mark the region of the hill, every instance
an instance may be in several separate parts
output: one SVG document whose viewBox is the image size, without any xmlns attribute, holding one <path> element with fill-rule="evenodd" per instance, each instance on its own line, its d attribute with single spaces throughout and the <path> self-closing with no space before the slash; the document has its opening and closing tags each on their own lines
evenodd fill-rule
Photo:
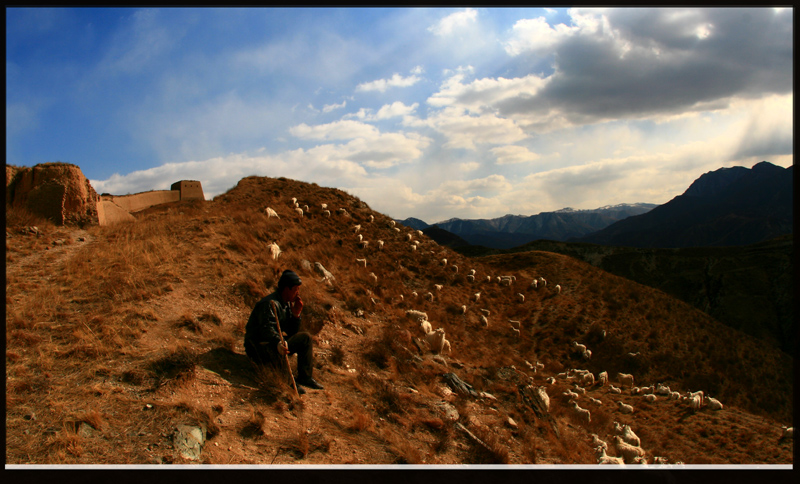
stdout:
<svg viewBox="0 0 800 484">
<path fill-rule="evenodd" d="M 792 233 L 793 227 L 793 167 L 783 168 L 764 161 L 748 169 L 742 167 L 724 168 L 704 174 L 681 195 L 647 213 L 621 220 L 597 232 L 584 236 L 564 240 L 614 246 L 673 248 L 688 247 L 749 245 Z"/>
<path fill-rule="evenodd" d="M 15 209 L 7 209 L 6 296 L 6 464 L 439 464 L 595 464 L 591 433 L 610 441 L 614 421 L 632 425 L 650 461 L 657 455 L 688 464 L 792 464 L 793 440 L 781 439 L 781 424 L 791 424 L 793 404 L 792 358 L 762 342 L 730 328 L 665 293 L 616 276 L 559 253 L 535 252 L 470 259 L 396 223 L 345 192 L 282 178 L 248 177 L 212 201 L 181 201 L 136 212 L 136 221 L 113 226 L 59 227 Z M 281 368 L 254 369 L 242 348 L 244 326 L 253 304 L 272 290 L 282 269 L 294 268 L 303 279 L 304 325 L 315 341 L 315 376 L 326 388 L 295 397 Z M 591 422 L 572 412 L 564 392 L 577 389 L 574 368 L 608 373 L 615 386 L 617 372 L 632 373 L 639 387 L 663 382 L 676 391 L 702 390 L 724 402 L 723 410 L 693 409 L 686 403 L 663 396 L 651 403 L 627 387 L 615 394 L 609 385 L 585 384 L 576 402 L 591 410 Z M 437 355 L 428 348 L 418 323 L 406 317 L 409 309 L 425 311 L 434 328 L 444 328 L 451 352 Z M 184 452 L 186 426 L 197 429 L 197 454 Z M 572 351 L 572 340 L 586 344 L 594 352 L 588 361 Z M 550 397 L 549 410 L 533 398 L 532 388 L 542 386 Z M 301 218 L 294 212 L 293 197 L 310 207 Z M 493 282 L 503 274 L 517 277 L 509 288 Z M 334 277 L 326 280 L 313 267 L 319 261 Z M 540 275 L 550 282 L 534 290 L 529 282 Z M 282 251 L 275 260 L 267 248 L 275 241 Z M 634 414 L 619 413 L 618 401 L 631 405 Z M 361 248 L 353 226 L 370 244 Z M 265 207 L 273 208 L 281 218 L 267 217 Z M 412 251 L 409 237 L 420 242 Z M 323 202 L 333 214 L 324 217 Z"/>
<path fill-rule="evenodd" d="M 491 248 L 506 249 L 518 246 L 539 239 L 564 240 L 589 234 L 604 228 L 620 220 L 647 212 L 657 206 L 652 204 L 637 203 L 639 204 L 623 204 L 588 210 L 576 210 L 568 208 L 552 212 L 545 212 L 531 216 L 509 215 L 493 219 L 452 219 L 435 224 L 440 228 L 459 236 L 472 245 L 485 246 Z"/>
</svg>

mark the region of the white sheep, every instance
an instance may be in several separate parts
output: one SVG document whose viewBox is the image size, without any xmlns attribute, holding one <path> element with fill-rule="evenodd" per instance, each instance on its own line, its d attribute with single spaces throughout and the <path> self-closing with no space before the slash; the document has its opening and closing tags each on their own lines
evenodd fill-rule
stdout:
<svg viewBox="0 0 800 484">
<path fill-rule="evenodd" d="M 265 210 L 265 211 L 267 214 L 268 218 L 274 217 L 276 218 L 280 218 L 276 211 L 269 207 L 268 206 Z"/>
<path fill-rule="evenodd" d="M 518 292 L 517 296 L 520 300 L 521 303 L 524 303 L 525 299 L 525 296 L 523 294 L 519 293 Z"/>
<path fill-rule="evenodd" d="M 476 272 L 476 270 L 475 269 L 471 269 L 468 274 L 474 276 Z"/>
<path fill-rule="evenodd" d="M 512 284 L 513 280 L 510 276 L 503 276 L 498 278 L 498 282 L 502 285 L 505 286 L 509 286 Z"/>
<path fill-rule="evenodd" d="M 315 261 L 314 265 L 315 269 L 319 274 L 323 276 L 319 282 L 326 282 L 331 283 L 336 280 L 333 275 L 326 269 L 324 267 L 321 263 Z"/>
<path fill-rule="evenodd" d="M 482 308 L 481 307 L 480 311 L 487 316 L 487 317 L 491 315 L 491 314 L 490 310 Z"/>
<path fill-rule="evenodd" d="M 400 233 L 398 232 L 402 232 L 401 231 L 399 227 L 394 227 L 393 229 L 394 231 Z"/>
<path fill-rule="evenodd" d="M 367 264 L 367 260 L 365 259 L 356 259 L 356 261 L 357 263 L 363 265 L 366 269 Z"/>
<path fill-rule="evenodd" d="M 544 288 L 544 286 L 545 288 L 547 283 L 546 281 L 543 277 L 539 277 L 538 280 L 539 285 Z"/>
<path fill-rule="evenodd" d="M 723 408 L 723 404 L 718 400 L 714 398 L 710 397 L 706 397 L 707 404 L 710 409 L 713 410 L 722 410 Z"/>
<path fill-rule="evenodd" d="M 576 393 L 570 390 L 566 390 L 568 391 L 562 392 L 562 395 L 566 397 L 571 400 L 579 398 L 579 395 Z"/>
<path fill-rule="evenodd" d="M 694 395 L 690 400 L 690 405 L 692 409 L 696 411 L 700 409 L 702 406 L 702 397 L 699 395 Z"/>
<path fill-rule="evenodd" d="M 437 328 L 437 329 L 426 334 L 426 339 L 432 351 L 438 354 L 450 352 L 451 348 L 450 342 L 446 340 L 445 333 L 443 328 Z"/>
<path fill-rule="evenodd" d="M 549 412 L 550 410 L 550 399 L 548 395 L 544 386 L 539 386 L 534 389 L 537 395 L 544 406 L 546 411 Z"/>
<path fill-rule="evenodd" d="M 658 383 L 656 387 L 655 393 L 666 396 L 670 394 L 671 391 L 669 387 L 660 383 Z"/>
<path fill-rule="evenodd" d="M 782 429 L 782 433 L 780 438 L 781 440 L 786 439 L 793 439 L 793 427 L 782 426 L 781 429 Z"/>
<path fill-rule="evenodd" d="M 584 359 L 591 359 L 592 353 L 592 351 L 588 349 L 585 351 L 584 351 L 582 355 Z"/>
<path fill-rule="evenodd" d="M 587 423 L 591 423 L 591 415 L 590 411 L 579 406 L 577 402 L 573 401 L 571 403 L 573 410 L 581 419 L 585 419 Z"/>
<path fill-rule="evenodd" d="M 309 211 L 309 207 L 308 205 L 304 205 L 303 208 L 306 213 L 309 213 L 310 209 Z"/>
<path fill-rule="evenodd" d="M 595 452 L 597 459 L 598 464 L 603 465 L 625 465 L 624 459 L 620 457 L 607 456 L 607 444 L 606 447 L 599 445 L 595 447 Z"/>
<path fill-rule="evenodd" d="M 473 299 L 476 303 L 480 298 L 481 294 L 480 292 L 473 294 Z"/>
<path fill-rule="evenodd" d="M 653 394 L 655 393 L 655 387 L 656 386 L 652 385 L 651 386 L 643 387 L 640 388 L 640 394 L 644 395 Z"/>
<path fill-rule="evenodd" d="M 376 285 L 378 281 L 378 279 L 374 272 L 370 272 L 368 275 L 368 277 L 374 286 L 375 285 Z"/>
<path fill-rule="evenodd" d="M 475 279 L 473 275 L 467 275 L 466 278 L 469 281 L 467 282 L 473 283 Z"/>
<path fill-rule="evenodd" d="M 412 251 L 416 251 L 417 250 L 417 246 L 413 244 L 410 247 Z"/>
<path fill-rule="evenodd" d="M 536 361 L 534 365 L 539 370 L 543 370 L 545 366 L 544 364 L 538 361 Z"/>
<path fill-rule="evenodd" d="M 443 289 L 443 285 L 439 284 L 435 284 L 434 286 L 437 291 L 441 291 Z"/>
<path fill-rule="evenodd" d="M 601 400 L 591 397 L 589 397 L 589 401 L 594 404 L 600 406 L 604 405 L 603 404 Z"/>
<path fill-rule="evenodd" d="M 424 234 L 422 230 L 417 230 L 417 233 L 421 238 Z"/>
<path fill-rule="evenodd" d="M 353 226 L 354 233 L 358 234 L 361 228 L 361 225 L 359 224 Z"/>
<path fill-rule="evenodd" d="M 331 215 L 331 212 L 328 210 L 323 210 L 323 216 L 328 217 L 332 216 Z"/>
<path fill-rule="evenodd" d="M 626 463 L 632 463 L 636 457 L 644 457 L 645 452 L 642 448 L 638 446 L 634 446 L 627 443 L 619 436 L 615 436 L 614 441 L 618 452 L 622 457 Z"/>
<path fill-rule="evenodd" d="M 548 377 L 546 380 L 547 383 L 551 385 L 555 384 L 556 380 L 554 377 Z"/>
<path fill-rule="evenodd" d="M 489 322 L 486 316 L 484 315 L 480 315 L 480 319 L 484 326 L 487 327 L 489 326 Z"/>
<path fill-rule="evenodd" d="M 577 383 L 576 382 L 573 386 L 574 393 L 575 392 L 577 393 L 585 396 L 586 390 Z"/>
<path fill-rule="evenodd" d="M 321 205 L 321 209 L 324 210 L 326 210 L 328 207 L 327 203 L 322 203 Z"/>
<path fill-rule="evenodd" d="M 644 396 L 644 400 L 650 403 L 657 401 L 657 397 L 658 398 L 656 394 L 648 394 Z"/>
<path fill-rule="evenodd" d="M 537 289 L 538 281 L 534 279 L 531 283 L 529 287 L 530 288 Z"/>
<path fill-rule="evenodd" d="M 574 351 L 580 353 L 585 353 L 587 349 L 586 345 L 581 344 L 576 341 L 572 341 L 572 346 Z"/>
<path fill-rule="evenodd" d="M 464 314 L 465 314 L 467 310 L 467 306 L 466 305 L 462 305 L 461 309 L 461 313 Z"/>
<path fill-rule="evenodd" d="M 292 197 L 291 200 L 292 201 L 292 205 L 295 205 L 296 206 L 298 202 L 297 203 L 297 199 L 296 197 Z"/>
<path fill-rule="evenodd" d="M 374 222 L 374 215 L 370 214 L 369 217 L 369 221 L 370 223 Z"/>
<path fill-rule="evenodd" d="M 357 234 L 357 238 L 360 243 L 363 239 L 363 235 L 361 234 Z"/>
<path fill-rule="evenodd" d="M 434 298 L 433 294 L 430 292 L 428 292 L 425 296 L 425 297 L 428 301 L 433 302 Z"/>
<path fill-rule="evenodd" d="M 407 241 L 412 241 L 413 239 L 413 234 L 411 233 L 407 233 L 409 234 L 406 234 Z"/>
<path fill-rule="evenodd" d="M 365 240 L 363 240 L 358 243 L 358 244 L 362 249 L 366 249 L 368 247 L 369 243 L 369 241 Z"/>
<path fill-rule="evenodd" d="M 621 386 L 625 386 L 626 384 L 633 388 L 634 384 L 634 378 L 632 374 L 620 373 L 617 374 L 617 379 Z"/>
<path fill-rule="evenodd" d="M 395 223 L 396 224 L 394 220 L 390 220 L 389 225 L 391 227 L 395 227 Z"/>
<path fill-rule="evenodd" d="M 382 240 L 378 240 L 377 243 L 378 249 L 381 250 L 383 249 L 384 245 L 384 241 Z"/>
<path fill-rule="evenodd" d="M 420 323 L 420 326 L 423 332 L 423 334 L 427 335 L 428 333 L 432 332 L 432 326 L 430 322 L 426 320 L 425 320 Z"/>
<path fill-rule="evenodd" d="M 609 388 L 609 393 L 617 394 L 621 394 L 622 390 L 620 388 L 613 386 L 615 385 L 610 385 Z"/>
<path fill-rule="evenodd" d="M 631 395 L 638 395 L 641 391 L 642 390 L 638 387 L 632 387 L 630 393 L 631 391 Z"/>
<path fill-rule="evenodd" d="M 607 371 L 604 371 L 598 374 L 598 380 L 601 386 L 605 386 L 608 382 L 608 375 Z"/>
<path fill-rule="evenodd" d="M 676 400 L 680 399 L 680 393 L 677 391 L 671 391 L 669 395 L 669 398 L 672 400 Z"/>
<path fill-rule="evenodd" d="M 281 250 L 278 245 L 274 242 L 268 246 L 269 251 L 273 260 L 277 260 L 281 253 Z"/>
<path fill-rule="evenodd" d="M 487 275 L 486 277 L 486 281 L 489 282 L 491 282 L 492 278 L 491 280 L 491 276 Z"/>
<path fill-rule="evenodd" d="M 626 414 L 632 414 L 634 410 L 632 406 L 626 404 L 621 401 L 618 401 L 619 408 L 621 413 Z"/>
<path fill-rule="evenodd" d="M 303 212 L 302 208 L 297 207 L 296 206 L 295 211 L 300 217 L 303 217 Z"/>
<path fill-rule="evenodd" d="M 634 446 L 641 446 L 641 442 L 640 438 L 639 438 L 628 424 L 623 425 L 618 422 L 614 421 L 613 425 L 616 435 L 618 435 L 627 443 Z"/>
<path fill-rule="evenodd" d="M 589 372 L 583 376 L 582 383 L 586 386 L 591 386 L 595 384 L 595 379 L 594 375 L 590 372 Z"/>
<path fill-rule="evenodd" d="M 458 273 L 458 266 L 456 265 L 452 265 L 451 267 L 454 272 L 457 273 Z"/>
<path fill-rule="evenodd" d="M 440 262 L 442 266 L 446 266 L 447 264 L 447 259 L 445 258 L 440 261 Z"/>
<path fill-rule="evenodd" d="M 554 289 L 556 294 L 560 294 L 561 290 L 561 286 L 560 285 L 556 285 Z"/>
</svg>

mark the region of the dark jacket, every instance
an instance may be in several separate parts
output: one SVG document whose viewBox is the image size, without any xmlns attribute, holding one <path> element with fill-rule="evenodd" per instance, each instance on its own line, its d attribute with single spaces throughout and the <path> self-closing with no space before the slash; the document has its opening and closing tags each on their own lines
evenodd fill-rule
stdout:
<svg viewBox="0 0 800 484">
<path fill-rule="evenodd" d="M 271 301 L 276 301 L 275 305 L 281 328 L 286 337 L 290 337 L 297 333 L 300 327 L 301 318 L 293 315 L 288 304 L 282 301 L 277 291 L 260 300 L 254 307 L 248 320 L 245 330 L 245 341 L 255 345 L 265 342 L 270 350 L 276 348 L 280 340 L 275 319 L 273 314 Z"/>
</svg>

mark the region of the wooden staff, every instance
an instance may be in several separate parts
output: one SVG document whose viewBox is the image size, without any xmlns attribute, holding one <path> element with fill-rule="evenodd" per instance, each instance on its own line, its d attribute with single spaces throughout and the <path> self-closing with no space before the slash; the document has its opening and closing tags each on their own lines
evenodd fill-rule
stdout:
<svg viewBox="0 0 800 484">
<path fill-rule="evenodd" d="M 272 311 L 276 321 L 277 329 L 280 339 L 281 343 L 287 350 L 287 352 L 284 354 L 286 361 L 287 368 L 289 372 L 292 385 L 296 394 L 299 399 L 301 397 L 298 390 L 296 384 L 291 368 L 290 362 L 289 360 L 288 347 L 285 342 L 283 337 L 280 325 L 276 307 L 275 308 L 276 301 L 270 301 Z"/>
</svg>

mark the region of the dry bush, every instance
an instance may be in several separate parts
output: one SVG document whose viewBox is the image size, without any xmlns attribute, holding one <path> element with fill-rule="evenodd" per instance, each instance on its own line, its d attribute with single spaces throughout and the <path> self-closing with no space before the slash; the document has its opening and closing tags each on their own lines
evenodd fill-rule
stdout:
<svg viewBox="0 0 800 484">
<path fill-rule="evenodd" d="M 156 378 L 156 387 L 160 387 L 170 381 L 174 381 L 183 383 L 195 377 L 195 370 L 199 362 L 199 355 L 194 352 L 188 345 L 180 344 L 170 351 L 164 356 L 150 362 L 147 366 L 148 371 Z"/>
<path fill-rule="evenodd" d="M 510 461 L 508 446 L 499 439 L 491 430 L 481 427 L 476 426 L 469 429 L 482 443 L 482 444 L 470 439 L 471 446 L 467 462 L 471 464 L 508 464 Z"/>
<path fill-rule="evenodd" d="M 395 457 L 393 464 L 419 464 L 424 463 L 424 456 L 420 451 L 419 447 L 414 443 L 410 441 L 404 433 L 397 432 L 389 428 L 385 428 L 381 430 L 380 436 L 389 444 L 389 451 L 393 453 Z"/>
<path fill-rule="evenodd" d="M 264 436 L 266 433 L 264 427 L 266 420 L 266 418 L 263 412 L 251 406 L 250 409 L 250 415 L 243 428 L 239 432 L 242 437 L 247 438 L 258 438 Z"/>
<path fill-rule="evenodd" d="M 351 413 L 352 420 L 346 424 L 345 429 L 350 432 L 360 432 L 374 428 L 375 423 L 371 415 L 359 405 L 353 405 Z"/>
</svg>

